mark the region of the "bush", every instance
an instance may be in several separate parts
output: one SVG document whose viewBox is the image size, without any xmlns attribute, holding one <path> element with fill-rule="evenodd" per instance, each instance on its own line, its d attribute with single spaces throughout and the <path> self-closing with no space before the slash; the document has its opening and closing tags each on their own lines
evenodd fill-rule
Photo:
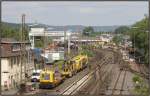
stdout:
<svg viewBox="0 0 150 96">
<path fill-rule="evenodd" d="M 135 88 L 134 89 L 134 93 L 138 94 L 136 95 L 149 96 L 148 93 L 149 95 L 149 88 L 148 87 L 141 77 L 137 76 L 134 76 L 132 79 L 133 82 L 136 83 Z M 137 82 L 139 83 L 137 85 L 136 81 Z"/>
<path fill-rule="evenodd" d="M 134 76 L 132 79 L 132 80 L 135 84 L 137 81 L 140 83 L 143 81 L 141 77 L 137 76 Z"/>
<path fill-rule="evenodd" d="M 91 51 L 86 49 L 82 51 L 81 54 L 83 55 L 87 55 L 89 57 L 93 57 L 94 55 L 95 54 Z"/>
</svg>

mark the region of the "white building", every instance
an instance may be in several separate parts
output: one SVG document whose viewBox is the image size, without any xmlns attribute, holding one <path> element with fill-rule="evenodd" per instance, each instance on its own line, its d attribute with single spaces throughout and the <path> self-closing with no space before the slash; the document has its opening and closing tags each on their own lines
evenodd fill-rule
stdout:
<svg viewBox="0 0 150 96">
<path fill-rule="evenodd" d="M 31 75 L 32 71 L 34 68 L 34 63 L 32 57 L 32 53 L 30 49 L 30 43 L 26 42 L 20 42 L 13 40 L 15 39 L 2 38 L 1 45 L 2 43 L 1 52 L 2 50 L 1 57 L 1 69 L 2 67 L 1 75 L 2 73 L 1 79 L 2 83 L 1 81 L 2 90 L 15 88 L 21 84 L 19 83 L 24 83 L 25 79 L 25 73 L 29 76 Z M 24 44 L 25 51 L 21 51 L 21 44 Z M 21 54 L 24 53 L 24 55 Z"/>
<path fill-rule="evenodd" d="M 100 36 L 100 40 L 104 42 L 110 42 L 112 40 L 113 36 L 109 34 L 103 34 Z"/>
<path fill-rule="evenodd" d="M 52 37 L 57 38 L 55 37 L 59 38 L 58 37 L 60 38 L 56 40 L 55 38 L 56 41 L 60 41 L 61 39 L 61 42 L 63 38 L 64 40 L 65 35 L 66 35 L 66 39 L 68 39 L 68 35 L 67 37 L 68 34 L 72 35 L 76 35 L 78 34 L 74 32 L 73 34 L 70 30 L 69 32 L 69 30 L 65 31 L 61 29 L 57 30 L 59 29 L 49 28 L 47 28 L 43 26 L 37 25 L 33 25 L 35 26 L 31 26 L 29 34 L 29 37 L 31 44 L 33 50 L 35 46 L 35 38 L 41 36 L 49 37 L 47 36 Z M 65 33 L 66 31 L 66 34 Z"/>
</svg>

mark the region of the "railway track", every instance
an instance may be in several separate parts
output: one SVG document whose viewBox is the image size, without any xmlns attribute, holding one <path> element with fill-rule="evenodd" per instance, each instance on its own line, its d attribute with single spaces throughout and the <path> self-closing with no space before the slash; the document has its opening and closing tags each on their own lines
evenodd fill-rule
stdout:
<svg viewBox="0 0 150 96">
<path fill-rule="evenodd" d="M 79 80 L 75 82 L 69 86 L 62 92 L 59 94 L 64 95 L 72 95 L 77 93 L 84 92 L 80 90 L 81 88 L 81 87 L 85 86 L 88 82 L 89 80 L 90 82 L 91 78 L 92 80 L 96 72 L 101 70 L 103 66 L 107 64 L 109 61 L 108 62 L 108 57 L 103 57 L 100 61 L 99 58 L 97 58 L 93 59 L 97 62 L 95 62 L 96 64 L 95 63 L 96 67 L 95 65 L 91 70 L 93 70 L 88 74 L 87 74 L 82 78 Z M 89 90 L 93 87 L 85 87 L 89 89 L 87 90 Z M 98 55 L 103 55 L 99 53 Z M 101 56 L 97 56 L 95 57 L 99 57 Z"/>
<path fill-rule="evenodd" d="M 75 82 L 69 86 L 62 92 L 59 94 L 64 95 L 72 95 L 78 92 L 82 86 L 83 87 L 90 79 L 92 79 L 93 76 L 92 76 L 98 69 L 97 67 L 97 69 L 87 74 L 82 78 L 79 80 Z"/>
<path fill-rule="evenodd" d="M 123 70 L 125 71 L 124 74 L 122 84 L 120 92 L 120 95 L 124 95 L 122 93 L 124 90 L 124 88 L 123 88 L 125 84 L 125 81 L 127 70 Z"/>
<path fill-rule="evenodd" d="M 89 73 L 87 74 L 79 80 L 76 81 L 69 86 L 63 91 L 59 94 L 62 95 L 70 95 L 74 94 L 74 91 L 75 93 L 77 89 L 85 83 L 86 83 L 89 78 Z"/>
<path fill-rule="evenodd" d="M 116 76 L 114 77 L 110 77 L 112 78 L 110 79 L 114 78 L 113 81 L 111 80 L 111 83 L 109 82 L 108 81 L 109 85 L 105 87 L 106 89 L 106 91 L 101 93 L 103 94 L 101 95 L 105 95 L 105 94 L 113 96 L 115 95 L 119 95 L 119 96 L 123 95 L 123 91 L 127 91 L 125 90 L 126 86 L 126 83 L 125 85 L 127 74 L 127 64 L 124 64 L 126 63 L 122 60 L 122 56 L 119 52 L 113 51 L 112 51 L 114 54 L 114 62 L 115 66 L 114 64 L 114 69 L 112 69 L 117 71 L 111 71 L 115 73 L 111 73 L 113 74 L 117 74 L 112 76 Z"/>
<path fill-rule="evenodd" d="M 61 86 L 60 88 L 58 85 L 59 88 L 56 87 L 56 88 L 48 90 L 42 89 L 41 88 L 39 92 L 36 93 L 41 94 L 56 94 L 54 95 L 59 94 L 63 95 L 68 94 L 74 94 L 75 92 L 75 90 L 79 90 L 80 88 L 81 87 L 91 78 L 88 72 L 85 74 L 85 75 L 77 80 L 76 78 L 73 82 L 74 83 L 72 83 L 68 86 L 64 86 L 66 87 L 65 90 L 62 88 L 65 88 Z M 95 59 L 94 57 L 90 62 L 91 65 L 95 65 L 95 63 L 97 60 L 100 60 L 101 57 L 103 59 L 104 58 L 103 55 L 103 51 L 97 51 L 99 52 L 95 52 L 99 54 L 96 54 Z M 70 88 L 70 91 L 73 86 L 75 88 L 73 92 L 70 93 L 69 90 Z M 91 70 L 95 69 L 94 68 L 94 66 L 91 67 L 93 67 Z M 89 79 L 87 80 L 85 80 L 83 79 L 87 79 L 88 76 Z M 100 57 L 98 59 L 96 57 Z M 94 72 L 90 73 L 90 74 L 94 74 L 92 73 Z M 84 82 L 82 81 L 84 80 Z M 64 85 L 63 83 L 62 85 Z"/>
<path fill-rule="evenodd" d="M 126 74 L 126 70 L 122 71 L 120 71 L 117 78 L 115 82 L 115 84 L 112 90 L 112 94 L 110 95 L 124 95 L 122 93 L 124 90 L 125 80 Z M 121 86 L 118 85 L 121 83 Z M 122 78 L 122 76 L 123 76 L 123 77 Z"/>
<path fill-rule="evenodd" d="M 98 71 L 100 76 L 100 78 L 99 79 L 94 81 L 95 82 L 90 82 L 92 83 L 88 84 L 89 85 L 84 88 L 85 89 L 79 90 L 78 89 L 78 94 L 93 94 L 91 93 L 95 94 L 94 91 L 95 93 L 94 89 L 95 89 L 100 86 L 97 84 L 102 83 L 104 83 L 105 78 L 107 77 L 106 74 L 107 72 L 108 74 L 108 69 L 107 71 L 101 70 L 104 69 L 104 65 L 107 65 L 108 63 L 111 64 L 112 58 L 104 57 L 103 59 L 99 61 L 99 59 L 96 63 L 95 61 L 96 65 L 95 63 L 96 66 L 95 66 L 97 69 L 95 72 Z M 116 63 L 116 62 L 120 60 L 118 59 L 116 59 L 116 61 L 114 57 L 114 63 Z M 111 56 L 113 54 L 114 56 L 114 52 L 112 52 Z M 122 89 L 123 88 L 124 84 L 123 82 Z M 116 56 L 119 57 L 119 54 Z M 92 73 L 95 74 L 94 72 Z M 122 81 L 124 82 L 126 81 Z M 71 95 L 70 93 L 69 95 Z M 102 72 L 103 71 L 105 72 Z"/>
<path fill-rule="evenodd" d="M 103 81 L 106 77 L 105 75 L 101 75 L 103 74 L 101 73 L 106 74 L 108 70 L 104 72 L 99 71 L 103 69 L 104 69 L 104 65 L 106 65 L 112 61 L 112 58 L 109 58 L 109 57 L 108 53 L 107 56 L 102 55 L 103 52 L 98 52 L 98 51 L 96 52 L 97 54 L 96 58 L 95 58 L 89 63 L 93 64 L 94 64 L 94 65 L 90 72 L 86 74 L 81 78 L 75 81 L 70 85 L 68 86 L 62 91 L 55 93 L 58 95 L 58 94 L 61 95 L 71 95 L 78 94 L 78 92 L 83 92 L 83 94 L 90 94 L 90 91 L 93 91 L 95 86 L 93 86 L 99 84 L 99 81 L 97 81 L 88 85 L 84 90 L 81 90 L 82 88 L 83 87 L 93 78 L 95 73 L 98 71 L 100 75 L 101 74 L 100 76 L 104 76 L 103 78 L 97 79 Z M 51 92 L 49 91 L 44 91 L 41 93 L 46 94 L 51 94 Z M 123 89 L 124 83 L 121 88 Z M 111 57 L 113 53 L 110 53 Z M 101 59 L 100 61 L 100 57 L 102 57 Z M 87 91 L 89 92 L 85 92 L 85 90 Z M 124 80 L 123 82 L 125 82 Z M 51 91 L 53 91 L 52 89 Z M 56 92 L 56 90 L 54 91 Z M 120 79 L 120 76 L 119 77 Z M 121 92 L 120 93 L 121 95 Z"/>
<path fill-rule="evenodd" d="M 94 81 L 92 81 L 88 84 L 84 86 L 84 88 L 79 91 L 78 94 L 85 94 L 83 95 L 88 94 L 94 95 L 92 94 L 97 94 L 97 92 L 96 91 L 99 86 L 102 86 L 100 85 L 104 83 L 106 78 L 107 78 L 108 74 L 106 73 L 111 72 L 109 71 L 113 68 L 112 67 L 108 68 L 108 66 L 111 66 L 107 64 L 111 64 L 112 58 L 111 58 L 108 56 L 104 58 L 100 61 L 95 63 L 97 64 L 96 65 L 97 71 L 94 71 L 98 73 L 98 76 L 94 79 L 93 80 L 94 76 L 93 76 L 92 80 Z"/>
<path fill-rule="evenodd" d="M 122 93 L 124 90 L 125 82 L 126 78 L 127 68 L 123 66 L 123 68 L 122 66 L 119 70 L 119 72 L 116 79 L 112 90 L 112 94 L 110 95 L 122 95 Z M 126 63 L 121 60 L 119 63 L 119 65 L 123 64 L 124 66 L 125 64 Z"/>
</svg>

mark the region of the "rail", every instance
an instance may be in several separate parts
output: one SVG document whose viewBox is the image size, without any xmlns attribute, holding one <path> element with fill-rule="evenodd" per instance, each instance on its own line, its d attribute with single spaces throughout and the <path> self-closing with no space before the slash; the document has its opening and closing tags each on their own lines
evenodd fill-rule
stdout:
<svg viewBox="0 0 150 96">
<path fill-rule="evenodd" d="M 99 64 L 98 68 L 96 65 L 96 70 L 94 70 L 91 72 L 87 74 L 79 80 L 76 81 L 65 89 L 64 91 L 59 94 L 64 95 L 72 95 L 76 93 L 76 92 L 80 90 L 80 88 L 86 84 L 92 77 L 93 74 L 95 74 L 95 72 L 99 70 L 106 64 L 107 64 L 106 60 L 107 62 L 107 57 L 105 57 L 101 60 L 101 64 Z"/>
</svg>

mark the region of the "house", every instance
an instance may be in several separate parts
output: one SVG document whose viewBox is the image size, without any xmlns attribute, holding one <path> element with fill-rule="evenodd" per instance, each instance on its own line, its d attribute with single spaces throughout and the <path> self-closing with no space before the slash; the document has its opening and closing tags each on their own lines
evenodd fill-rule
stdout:
<svg viewBox="0 0 150 96">
<path fill-rule="evenodd" d="M 16 87 L 25 81 L 25 73 L 26 74 L 27 74 L 26 76 L 30 76 L 32 72 L 32 71 L 34 68 L 34 63 L 32 57 L 32 51 L 30 49 L 31 44 L 27 42 L 20 42 L 15 40 L 11 38 L 2 38 L 1 41 L 1 82 L 2 90 L 7 89 L 15 88 Z"/>
<path fill-rule="evenodd" d="M 109 41 L 110 43 L 113 37 L 112 35 L 108 34 L 103 34 L 100 36 L 100 40 L 104 42 L 107 42 L 108 43 Z"/>
</svg>

